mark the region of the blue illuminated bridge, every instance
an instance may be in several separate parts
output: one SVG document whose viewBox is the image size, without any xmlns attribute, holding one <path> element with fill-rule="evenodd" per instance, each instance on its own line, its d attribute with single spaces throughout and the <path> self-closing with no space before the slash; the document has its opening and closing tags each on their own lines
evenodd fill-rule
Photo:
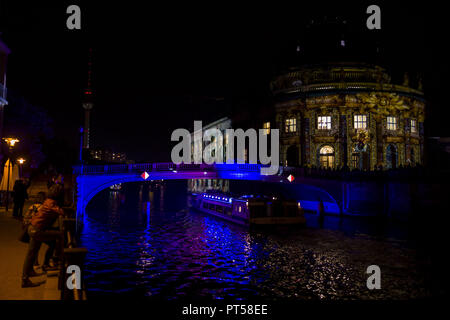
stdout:
<svg viewBox="0 0 450 320">
<path fill-rule="evenodd" d="M 273 183 L 280 183 L 292 185 L 304 184 L 316 188 L 322 192 L 326 193 L 334 204 L 339 210 L 345 209 L 345 190 L 344 183 L 339 179 L 324 179 L 308 177 L 302 168 L 281 167 L 276 175 L 264 175 L 260 174 L 262 165 L 256 164 L 215 164 L 211 165 L 203 164 L 146 163 L 138 164 L 98 165 L 80 165 L 74 167 L 74 173 L 76 177 L 77 213 L 83 213 L 90 200 L 99 192 L 115 184 L 130 182 L 138 182 L 154 180 L 206 179 L 252 180 Z M 144 172 L 148 173 L 147 180 L 141 176 Z M 287 178 L 291 175 L 295 178 L 292 182 Z"/>
</svg>

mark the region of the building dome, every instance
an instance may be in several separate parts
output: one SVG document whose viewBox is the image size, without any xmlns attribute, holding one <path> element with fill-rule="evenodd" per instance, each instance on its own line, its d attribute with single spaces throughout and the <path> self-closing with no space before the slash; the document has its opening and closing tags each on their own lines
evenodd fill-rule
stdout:
<svg viewBox="0 0 450 320">
<path fill-rule="evenodd" d="M 272 92 L 276 95 L 302 94 L 309 95 L 331 92 L 367 91 L 376 90 L 380 91 L 397 92 L 400 94 L 411 95 L 421 98 L 423 97 L 423 91 L 409 87 L 409 81 L 405 79 L 402 85 L 392 83 L 391 77 L 384 68 L 379 66 L 370 64 L 353 62 L 342 62 L 340 63 L 330 63 L 324 64 L 306 65 L 296 68 L 291 68 L 287 71 L 275 77 L 270 86 Z"/>
</svg>

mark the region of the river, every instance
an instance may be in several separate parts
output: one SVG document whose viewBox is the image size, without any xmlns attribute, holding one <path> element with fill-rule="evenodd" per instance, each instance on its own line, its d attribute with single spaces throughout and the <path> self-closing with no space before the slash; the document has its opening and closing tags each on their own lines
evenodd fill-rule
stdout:
<svg viewBox="0 0 450 320">
<path fill-rule="evenodd" d="M 280 228 L 273 230 L 249 230 L 214 217 L 184 209 L 166 212 L 152 210 L 148 196 L 134 189 L 119 193 L 105 190 L 95 197 L 88 206 L 81 237 L 82 245 L 89 248 L 84 273 L 89 299 L 119 295 L 125 298 L 148 297 L 167 300 L 197 299 L 222 299 L 245 300 L 257 297 L 273 300 L 298 299 L 339 300 L 354 299 L 397 299 L 426 298 L 431 296 L 429 261 L 419 255 L 417 250 L 408 239 L 408 230 L 406 226 L 379 223 L 365 218 L 346 218 L 342 220 L 334 216 L 326 217 L 324 227 L 319 229 L 316 215 L 307 214 L 307 228 Z M 379 265 L 381 272 L 381 290 L 369 290 L 365 284 L 369 275 L 365 272 L 370 265 Z"/>
</svg>

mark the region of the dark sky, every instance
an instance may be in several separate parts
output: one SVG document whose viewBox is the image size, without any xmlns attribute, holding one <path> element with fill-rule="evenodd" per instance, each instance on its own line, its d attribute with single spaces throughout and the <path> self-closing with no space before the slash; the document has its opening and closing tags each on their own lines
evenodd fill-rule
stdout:
<svg viewBox="0 0 450 320">
<path fill-rule="evenodd" d="M 225 115 L 240 102 L 266 96 L 270 78 L 279 67 L 286 64 L 289 56 L 298 41 L 312 45 L 330 41 L 332 36 L 314 38 L 308 35 L 305 27 L 311 19 L 340 16 L 348 21 L 350 33 L 362 43 L 359 58 L 369 57 L 376 40 L 383 45 L 383 62 L 388 68 L 423 73 L 425 77 L 425 90 L 433 111 L 429 127 L 432 135 L 448 135 L 444 106 L 449 83 L 449 53 L 446 47 L 445 12 L 443 8 L 406 5 L 396 7 L 380 4 L 382 11 L 382 30 L 369 32 L 365 26 L 367 4 L 349 5 L 343 2 L 338 5 L 326 5 L 322 2 L 315 7 L 307 7 L 301 2 L 276 6 L 274 2 L 266 5 L 256 1 L 251 7 L 225 2 L 196 5 L 192 2 L 181 5 L 172 2 L 162 5 L 147 1 L 132 2 L 62 1 L 55 2 L 37 1 L 28 3 L 8 0 L 0 0 L 0 31 L 3 39 L 12 50 L 8 67 L 8 87 L 35 104 L 47 109 L 56 121 L 56 132 L 74 146 L 78 144 L 77 129 L 82 123 L 81 97 L 86 81 L 88 48 L 93 48 L 93 80 L 95 95 L 95 104 L 92 114 L 92 132 L 91 143 L 95 146 L 108 146 L 127 152 L 130 158 L 138 160 L 169 161 L 171 148 L 170 135 L 175 128 L 191 128 L 194 120 L 211 121 Z M 82 31 L 66 30 L 66 7 L 71 4 L 79 4 L 82 11 Z"/>
</svg>

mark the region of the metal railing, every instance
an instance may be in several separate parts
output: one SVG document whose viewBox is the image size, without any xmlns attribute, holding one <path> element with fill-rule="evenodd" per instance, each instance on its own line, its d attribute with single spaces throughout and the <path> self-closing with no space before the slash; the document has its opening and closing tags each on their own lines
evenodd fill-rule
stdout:
<svg viewBox="0 0 450 320">
<path fill-rule="evenodd" d="M 258 172 L 263 165 L 255 164 L 215 164 L 211 165 L 205 164 L 192 164 L 156 163 L 142 163 L 140 164 L 125 164 L 103 165 L 81 165 L 73 167 L 73 172 L 78 175 L 112 174 L 127 173 L 156 172 L 180 171 L 181 172 L 204 171 L 209 172 L 218 170 L 252 172 Z"/>
<path fill-rule="evenodd" d="M 310 167 L 284 167 L 280 166 L 278 175 L 287 176 L 291 174 L 297 178 L 301 177 L 331 180 L 342 180 L 346 181 L 359 180 L 382 180 L 386 179 L 392 181 L 401 181 L 411 179 L 426 180 L 444 176 L 450 178 L 450 172 L 444 171 L 437 171 L 424 168 L 420 166 L 414 167 L 408 167 L 385 170 L 372 170 L 364 171 L 348 169 L 329 169 Z M 90 175 L 113 174 L 127 173 L 140 174 L 145 171 L 149 173 L 154 172 L 172 172 L 176 173 L 191 172 L 226 172 L 234 171 L 244 173 L 253 173 L 260 172 L 261 167 L 266 165 L 254 164 L 185 164 L 163 163 L 144 163 L 140 164 L 118 165 L 90 165 L 76 166 L 73 168 L 76 175 Z"/>
<path fill-rule="evenodd" d="M 412 94 L 418 96 L 423 96 L 423 92 L 415 89 L 400 85 L 386 83 L 360 82 L 345 82 L 343 83 L 327 83 L 313 84 L 296 87 L 293 86 L 274 90 L 274 94 L 285 93 L 303 92 L 304 93 L 311 92 L 315 92 L 325 90 L 352 90 L 356 89 L 365 90 L 371 90 L 390 91 L 402 93 Z"/>
<path fill-rule="evenodd" d="M 66 218 L 61 218 L 60 225 L 60 229 L 64 236 L 64 246 L 62 260 L 60 268 L 58 287 L 61 294 L 61 300 L 86 300 L 86 290 L 82 275 L 83 275 L 85 257 L 87 253 L 87 249 L 82 247 L 78 247 L 76 235 L 76 226 L 77 222 L 75 218 L 75 211 L 73 208 L 65 207 L 64 209 Z M 68 279 L 73 276 L 67 273 L 67 271 L 69 266 L 77 266 L 81 269 L 80 282 L 76 284 L 73 289 L 69 289 L 67 285 Z"/>
</svg>

